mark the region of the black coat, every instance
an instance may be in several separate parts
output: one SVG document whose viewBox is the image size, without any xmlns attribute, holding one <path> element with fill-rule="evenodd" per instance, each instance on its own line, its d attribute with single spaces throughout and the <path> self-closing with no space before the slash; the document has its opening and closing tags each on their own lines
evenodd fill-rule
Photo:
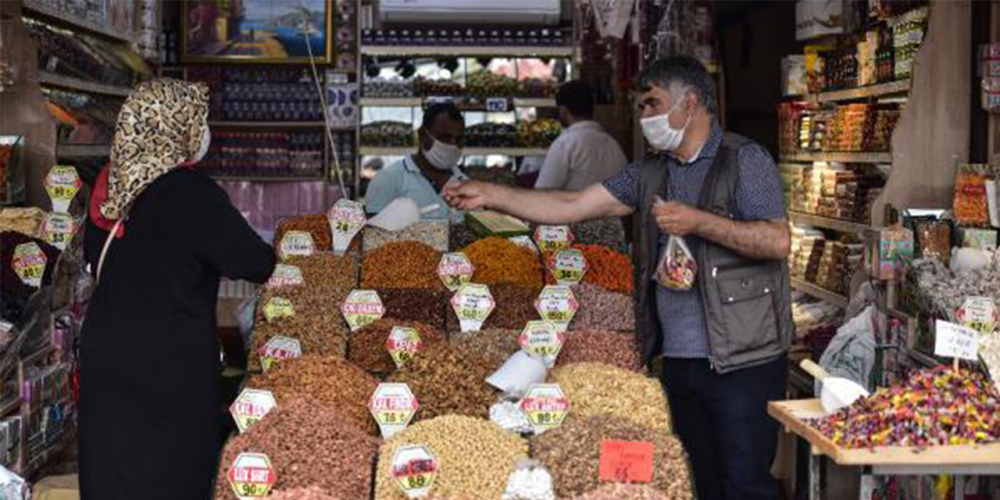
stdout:
<svg viewBox="0 0 1000 500">
<path fill-rule="evenodd" d="M 123 237 L 112 242 L 81 333 L 80 472 L 82 500 L 210 500 L 219 453 L 220 377 L 220 348 L 215 331 L 217 295 L 221 276 L 261 283 L 269 277 L 275 264 L 274 250 L 257 236 L 212 179 L 191 169 L 178 169 L 160 177 L 140 194 L 129 214 Z M 89 223 L 86 242 L 88 260 L 96 273 L 98 256 L 108 233 Z"/>
</svg>

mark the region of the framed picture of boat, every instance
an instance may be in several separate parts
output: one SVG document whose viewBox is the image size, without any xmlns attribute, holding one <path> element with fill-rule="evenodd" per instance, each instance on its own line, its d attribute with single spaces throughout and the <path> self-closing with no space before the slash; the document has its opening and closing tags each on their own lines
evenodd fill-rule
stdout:
<svg viewBox="0 0 1000 500">
<path fill-rule="evenodd" d="M 187 62 L 282 63 L 304 63 L 313 57 L 318 64 L 332 61 L 333 0 L 185 0 L 183 6 L 182 59 Z"/>
</svg>

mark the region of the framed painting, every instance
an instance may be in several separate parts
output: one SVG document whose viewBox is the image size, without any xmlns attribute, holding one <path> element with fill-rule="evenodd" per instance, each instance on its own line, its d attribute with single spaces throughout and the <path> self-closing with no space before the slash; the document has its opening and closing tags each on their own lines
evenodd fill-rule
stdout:
<svg viewBox="0 0 1000 500">
<path fill-rule="evenodd" d="M 318 64 L 332 61 L 333 0 L 185 0 L 183 5 L 182 58 L 185 62 L 282 63 L 307 63 L 311 55 Z"/>
</svg>

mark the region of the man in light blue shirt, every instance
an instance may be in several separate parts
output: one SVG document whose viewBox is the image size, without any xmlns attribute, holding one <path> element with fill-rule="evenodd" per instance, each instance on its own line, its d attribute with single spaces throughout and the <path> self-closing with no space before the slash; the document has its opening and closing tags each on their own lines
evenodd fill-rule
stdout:
<svg viewBox="0 0 1000 500">
<path fill-rule="evenodd" d="M 418 132 L 419 148 L 416 153 L 386 167 L 379 171 L 369 184 L 365 197 L 366 212 L 376 214 L 397 198 L 411 198 L 422 208 L 437 204 L 438 208 L 423 214 L 423 218 L 448 219 L 451 213 L 448 205 L 439 194 L 446 183 L 453 178 L 467 179 L 457 168 L 462 158 L 462 148 L 464 141 L 464 118 L 454 103 L 434 103 L 424 113 L 422 125 Z"/>
</svg>

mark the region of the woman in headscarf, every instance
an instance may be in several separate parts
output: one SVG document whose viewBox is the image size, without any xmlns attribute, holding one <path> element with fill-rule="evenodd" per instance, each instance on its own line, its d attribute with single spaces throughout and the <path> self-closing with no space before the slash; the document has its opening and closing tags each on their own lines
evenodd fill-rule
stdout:
<svg viewBox="0 0 1000 500">
<path fill-rule="evenodd" d="M 140 84 L 126 101 L 119 115 L 109 166 L 100 176 L 93 197 L 87 235 L 87 257 L 98 280 L 81 335 L 80 472 L 82 500 L 210 500 L 219 451 L 220 381 L 220 350 L 215 331 L 215 310 L 220 277 L 263 283 L 275 267 L 274 251 L 255 234 L 224 193 L 208 176 L 188 167 L 202 158 L 208 148 L 208 94 L 203 86 L 164 78 Z"/>
</svg>

